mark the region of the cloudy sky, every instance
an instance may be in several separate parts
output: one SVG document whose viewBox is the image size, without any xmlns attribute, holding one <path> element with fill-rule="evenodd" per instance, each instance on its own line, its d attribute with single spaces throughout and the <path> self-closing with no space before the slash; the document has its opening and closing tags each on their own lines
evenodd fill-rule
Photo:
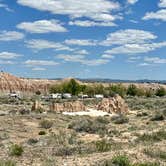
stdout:
<svg viewBox="0 0 166 166">
<path fill-rule="evenodd" d="M 101 78 L 124 79 L 157 79 L 166 80 L 166 0 L 11 0 L 0 0 L 0 69 L 4 71 L 12 73 L 19 76 L 31 77 L 52 78 L 76 77 L 85 78 Z"/>
</svg>

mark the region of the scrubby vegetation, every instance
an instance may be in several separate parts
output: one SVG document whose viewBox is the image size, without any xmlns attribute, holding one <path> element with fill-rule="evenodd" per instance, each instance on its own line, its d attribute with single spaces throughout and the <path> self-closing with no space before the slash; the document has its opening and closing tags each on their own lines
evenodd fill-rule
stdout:
<svg viewBox="0 0 166 166">
<path fill-rule="evenodd" d="M 96 94 L 102 94 L 106 97 L 111 97 L 115 95 L 116 94 L 118 94 L 123 97 L 128 96 L 138 96 L 150 97 L 157 96 L 162 97 L 166 95 L 166 91 L 163 87 L 159 87 L 159 88 L 155 90 L 149 89 L 145 89 L 137 87 L 135 84 L 132 84 L 127 87 L 119 83 L 120 84 L 111 84 L 107 86 L 103 86 L 103 84 L 97 84 L 89 85 L 79 84 L 76 80 L 72 79 L 69 81 L 67 81 L 61 84 L 57 84 L 50 87 L 50 93 L 70 93 L 74 96 L 75 96 L 82 93 L 82 94 L 86 94 L 90 97 L 92 97 Z"/>
<path fill-rule="evenodd" d="M 30 110 L 29 100 L 25 100 L 23 104 L 16 103 L 0 105 L 1 110 L 9 110 L 8 114 L 1 114 L 0 119 L 1 125 L 0 142 L 0 166 L 10 166 L 23 165 L 60 166 L 65 164 L 71 166 L 75 165 L 82 166 L 82 165 L 89 166 L 95 165 L 96 166 L 165 166 L 166 156 L 165 152 L 166 136 L 166 132 L 165 128 L 166 122 L 166 98 L 153 96 L 149 97 L 141 96 L 126 96 L 125 93 L 124 98 L 128 104 L 130 109 L 130 113 L 126 115 L 114 115 L 101 117 L 75 116 L 64 115 L 54 112 L 41 112 L 40 114 L 32 112 L 26 113 L 20 113 L 20 110 Z M 100 101 L 96 99 L 88 100 L 84 100 L 87 106 L 95 105 Z M 117 87 L 110 87 L 117 93 L 122 85 L 118 84 Z M 48 108 L 50 103 L 47 101 L 42 103 Z M 126 94 L 128 89 L 123 89 Z"/>
<path fill-rule="evenodd" d="M 23 152 L 24 151 L 22 146 L 20 145 L 14 144 L 10 147 L 9 151 L 10 155 L 15 156 L 21 156 Z"/>
</svg>

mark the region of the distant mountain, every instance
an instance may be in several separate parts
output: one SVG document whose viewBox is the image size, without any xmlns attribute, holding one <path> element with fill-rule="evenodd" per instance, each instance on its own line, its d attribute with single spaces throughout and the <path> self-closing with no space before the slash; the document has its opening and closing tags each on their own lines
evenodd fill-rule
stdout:
<svg viewBox="0 0 166 166">
<path fill-rule="evenodd" d="M 166 84 L 166 80 L 150 80 L 146 79 L 140 80 L 128 80 L 114 79 L 104 79 L 96 78 L 82 79 L 76 78 L 82 82 L 93 83 L 97 82 L 98 83 L 153 83 Z"/>
</svg>

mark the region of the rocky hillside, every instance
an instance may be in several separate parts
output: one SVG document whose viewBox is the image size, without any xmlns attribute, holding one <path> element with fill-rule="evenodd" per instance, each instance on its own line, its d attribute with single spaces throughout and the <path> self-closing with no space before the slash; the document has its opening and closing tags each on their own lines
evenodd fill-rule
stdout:
<svg viewBox="0 0 166 166">
<path fill-rule="evenodd" d="M 20 78 L 7 73 L 1 72 L 0 75 L 0 91 L 3 92 L 11 92 L 15 91 L 28 92 L 36 92 L 38 90 L 44 93 L 45 92 L 47 92 L 50 85 L 54 84 L 58 81 L 53 80 L 31 79 Z"/>
<path fill-rule="evenodd" d="M 57 84 L 65 82 L 70 80 L 72 78 L 68 78 L 61 80 L 56 80 L 38 79 L 34 79 L 20 78 L 12 75 L 8 73 L 2 72 L 0 72 L 0 92 L 11 92 L 15 91 L 26 92 L 33 92 L 33 93 L 39 90 L 40 91 L 43 93 L 49 92 L 48 91 L 49 87 L 54 84 Z M 155 83 L 143 83 L 137 84 L 139 83 L 134 83 L 137 87 L 141 88 L 156 89 L 162 86 L 165 88 L 166 88 L 166 85 L 162 85 Z M 131 84 L 129 83 L 121 83 L 125 86 L 127 87 Z M 92 85 L 95 83 L 83 83 L 86 85 Z M 101 83 L 105 86 L 107 86 L 110 84 L 106 83 Z M 77 80 L 76 81 L 81 84 L 82 84 L 82 82 Z M 117 83 L 112 83 L 115 84 Z"/>
</svg>

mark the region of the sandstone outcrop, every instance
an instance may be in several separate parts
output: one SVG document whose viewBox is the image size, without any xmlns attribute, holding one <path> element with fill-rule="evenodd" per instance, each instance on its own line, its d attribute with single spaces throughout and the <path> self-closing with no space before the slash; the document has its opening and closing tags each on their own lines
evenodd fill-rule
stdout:
<svg viewBox="0 0 166 166">
<path fill-rule="evenodd" d="M 122 97 L 118 95 L 114 95 L 116 96 L 112 98 L 105 98 L 98 104 L 97 109 L 102 111 L 110 113 L 114 113 L 123 114 L 128 112 L 129 110 L 128 106 L 127 105 Z"/>
<path fill-rule="evenodd" d="M 50 86 L 58 82 L 55 80 L 50 80 L 34 79 L 30 79 L 20 78 L 7 73 L 1 72 L 0 73 L 0 91 L 3 92 L 18 92 L 16 91 L 25 92 L 31 92 L 35 93 L 37 91 L 42 91 L 40 92 L 44 93 L 48 92 Z"/>
<path fill-rule="evenodd" d="M 33 104 L 31 110 L 31 111 L 44 110 L 44 109 L 41 103 L 39 103 L 41 102 L 36 100 Z"/>
<path fill-rule="evenodd" d="M 75 112 L 86 111 L 86 106 L 80 101 L 75 101 L 73 102 L 56 103 L 52 103 L 50 107 L 51 112 L 52 111 L 59 112 Z"/>
</svg>

